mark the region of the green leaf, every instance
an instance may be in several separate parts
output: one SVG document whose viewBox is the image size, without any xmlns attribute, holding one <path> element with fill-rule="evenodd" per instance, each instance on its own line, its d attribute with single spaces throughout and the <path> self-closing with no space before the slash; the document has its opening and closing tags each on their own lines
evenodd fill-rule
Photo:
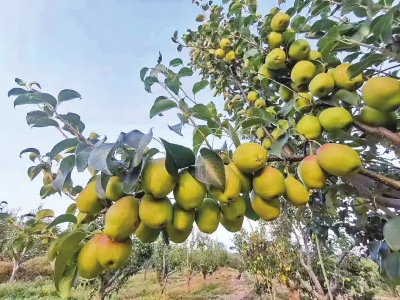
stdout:
<svg viewBox="0 0 400 300">
<path fill-rule="evenodd" d="M 228 130 L 230 136 L 235 146 L 236 147 L 237 147 L 241 144 L 239 139 L 235 130 L 232 126 L 230 122 L 228 120 L 224 120 L 221 125 Z"/>
<path fill-rule="evenodd" d="M 28 168 L 28 175 L 31 181 L 45 168 L 46 164 L 42 163 L 35 166 L 32 166 Z"/>
<path fill-rule="evenodd" d="M 253 57 L 254 56 L 258 54 L 259 52 L 260 51 L 256 48 L 253 48 L 249 49 L 249 50 L 245 52 L 244 57 L 245 58 Z"/>
<path fill-rule="evenodd" d="M 183 77 L 192 76 L 193 74 L 193 70 L 191 68 L 185 67 L 183 67 L 179 70 L 178 75 L 179 77 Z"/>
<path fill-rule="evenodd" d="M 171 125 L 173 126 L 168 125 L 169 129 L 175 133 L 181 136 L 183 136 L 182 131 L 182 126 L 183 128 L 182 122 L 179 123 L 175 125 Z"/>
<path fill-rule="evenodd" d="M 175 94 L 178 95 L 179 93 L 180 86 L 180 82 L 179 77 L 172 78 L 168 77 L 164 80 L 165 85 Z"/>
<path fill-rule="evenodd" d="M 71 172 L 75 166 L 75 155 L 71 155 L 66 157 L 61 161 L 59 169 L 57 172 L 57 176 L 56 178 L 51 184 L 56 191 L 61 195 L 61 191 L 63 187 L 64 183 L 67 179 Z"/>
<path fill-rule="evenodd" d="M 396 217 L 390 219 L 384 224 L 383 229 L 383 235 L 385 239 L 385 240 L 393 251 L 399 251 L 400 249 L 400 232 L 399 227 L 400 229 L 400 217 L 396 215 Z"/>
<path fill-rule="evenodd" d="M 77 208 L 77 207 L 76 203 L 71 203 L 73 204 L 70 204 L 66 210 L 66 214 L 74 214 Z M 56 220 L 58 218 L 57 216 Z M 54 219 L 53 223 L 55 221 Z"/>
<path fill-rule="evenodd" d="M 260 219 L 259 215 L 255 212 L 253 208 L 252 209 L 251 200 L 249 194 L 244 194 L 243 197 L 245 201 L 246 205 L 245 216 L 249 219 L 254 221 L 258 221 Z"/>
<path fill-rule="evenodd" d="M 54 268 L 54 283 L 57 290 L 60 291 L 59 286 L 65 270 L 66 266 L 72 262 L 75 255 L 78 250 L 79 252 L 79 246 L 82 241 L 86 236 L 85 232 L 79 231 L 75 231 L 67 233 L 62 239 L 63 239 L 60 245 L 59 251 L 55 261 Z"/>
<path fill-rule="evenodd" d="M 250 115 L 253 117 L 257 117 L 261 118 L 266 121 L 274 125 L 277 125 L 277 121 L 273 115 L 265 110 L 266 109 L 257 108 L 251 107 L 253 108 L 249 108 L 250 112 Z"/>
<path fill-rule="evenodd" d="M 49 159 L 52 160 L 60 153 L 65 150 L 69 148 L 76 147 L 80 142 L 78 139 L 74 138 L 70 138 L 61 141 L 55 145 L 52 149 L 49 154 Z"/>
<path fill-rule="evenodd" d="M 133 167 L 131 165 L 129 172 L 125 178 L 124 177 L 122 188 L 123 188 L 123 192 L 127 194 L 131 194 L 135 192 L 136 190 L 136 186 L 142 173 L 143 169 L 145 166 L 149 158 L 149 156 L 144 156 L 139 166 Z"/>
<path fill-rule="evenodd" d="M 282 33 L 282 38 L 284 42 L 285 40 L 285 44 L 289 45 L 290 44 L 295 41 L 295 37 L 296 33 L 295 32 L 291 32 L 287 31 Z"/>
<path fill-rule="evenodd" d="M 134 158 L 132 164 L 133 167 L 137 167 L 141 163 L 145 149 L 152 140 L 153 136 L 153 133 L 151 128 L 148 133 L 145 135 L 143 135 L 142 139 L 141 139 L 138 147 L 136 150 Z"/>
<path fill-rule="evenodd" d="M 158 97 L 155 101 L 150 111 L 150 118 L 152 118 L 160 113 L 168 110 L 173 108 L 177 108 L 178 107 L 176 103 L 174 101 L 167 99 L 163 97 L 162 98 Z"/>
<path fill-rule="evenodd" d="M 178 58 L 174 58 L 176 59 L 171 60 L 169 64 L 170 67 L 176 67 L 180 65 L 183 65 L 183 63 L 182 59 Z"/>
<path fill-rule="evenodd" d="M 31 93 L 31 92 L 25 89 L 21 88 L 12 88 L 8 93 L 8 97 L 12 96 L 16 96 L 23 95 L 27 93 Z"/>
<path fill-rule="evenodd" d="M 292 17 L 291 24 L 291 28 L 292 28 L 296 31 L 300 31 L 306 23 L 306 18 L 303 16 L 298 15 L 293 18 Z"/>
<path fill-rule="evenodd" d="M 218 188 L 224 191 L 226 182 L 224 164 L 221 158 L 218 154 L 211 150 L 207 148 L 201 148 L 200 151 L 200 156 L 197 157 L 195 167 L 194 176 L 197 180 L 206 184 L 209 184 Z"/>
<path fill-rule="evenodd" d="M 179 169 L 187 167 L 195 164 L 196 158 L 192 150 L 186 147 L 179 145 L 170 143 L 161 138 L 160 139 L 163 144 L 166 151 L 166 168 L 169 174 L 174 177 L 178 177 L 178 173 Z"/>
<path fill-rule="evenodd" d="M 85 142 L 80 142 L 75 149 L 75 161 L 76 167 L 78 172 L 83 172 L 86 168 L 88 164 L 88 160 L 93 148 Z"/>
<path fill-rule="evenodd" d="M 48 114 L 42 111 L 38 111 L 38 110 L 36 111 L 32 111 L 27 113 L 26 120 L 28 125 L 30 125 L 34 124 L 40 120 L 40 119 L 44 118 L 48 118 L 49 116 Z"/>
<path fill-rule="evenodd" d="M 62 276 L 59 281 L 58 285 L 58 289 L 60 297 L 64 299 L 68 299 L 70 295 L 70 291 L 75 280 L 76 280 L 77 274 L 77 264 L 71 263 L 66 266 L 62 275 Z"/>
<path fill-rule="evenodd" d="M 49 184 L 43 185 L 41 189 L 40 190 L 40 195 L 41 199 L 44 199 L 56 193 L 57 191 L 52 187 L 51 183 Z"/>
<path fill-rule="evenodd" d="M 0 212 L 0 220 L 4 219 L 11 218 L 11 215 L 7 213 L 4 213 Z"/>
<path fill-rule="evenodd" d="M 34 148 L 27 148 L 20 152 L 19 156 L 20 158 L 22 154 L 27 153 L 34 153 L 38 156 L 40 156 L 40 151 L 38 149 Z"/>
<path fill-rule="evenodd" d="M 149 69 L 150 68 L 145 67 L 141 69 L 140 72 L 140 78 L 143 83 L 145 78 L 145 77 Z"/>
<path fill-rule="evenodd" d="M 324 31 L 328 31 L 331 27 L 336 25 L 336 22 L 333 21 L 328 19 L 320 19 L 322 20 L 317 20 L 311 27 L 310 31 L 313 32 Z"/>
<path fill-rule="evenodd" d="M 93 149 L 89 156 L 88 161 L 88 165 L 95 170 L 102 171 L 100 172 L 105 172 L 110 175 L 112 175 L 107 166 L 107 160 L 108 156 L 113 148 L 114 144 L 112 143 L 105 143 L 97 146 Z"/>
<path fill-rule="evenodd" d="M 19 96 L 15 99 L 14 104 L 14 108 L 18 105 L 31 104 L 47 104 L 53 107 L 54 109 L 57 105 L 57 100 L 51 95 L 46 93 L 36 92 L 34 93 L 27 93 Z"/>
<path fill-rule="evenodd" d="M 77 223 L 77 219 L 76 216 L 70 213 L 65 213 L 67 214 L 60 215 L 58 216 L 49 224 L 42 230 L 42 233 L 60 224 L 65 223 L 67 222 L 76 224 Z"/>
<path fill-rule="evenodd" d="M 396 14 L 400 9 L 400 4 L 398 4 L 390 9 L 390 10 L 380 17 L 379 21 L 376 22 L 371 29 L 371 31 L 375 36 L 380 38 L 383 43 L 388 44 L 392 43 L 392 37 L 393 15 L 396 11 Z"/>
<path fill-rule="evenodd" d="M 79 115 L 74 113 L 69 112 L 66 114 L 61 114 L 56 118 L 60 118 L 67 122 L 68 124 L 81 133 L 83 132 L 85 128 L 85 124 L 81 121 L 81 119 Z M 75 135 L 75 134 L 68 126 L 64 125 L 63 128 L 72 134 Z"/>
<path fill-rule="evenodd" d="M 153 84 L 159 82 L 157 77 L 153 76 L 149 76 L 145 78 L 144 81 L 145 90 L 149 93 L 151 92 L 151 88 Z"/>
<path fill-rule="evenodd" d="M 197 104 L 191 108 L 192 113 L 193 117 L 203 120 L 208 121 L 206 120 L 210 120 L 214 117 L 213 116 L 211 112 L 207 106 L 203 104 Z"/>
<path fill-rule="evenodd" d="M 82 99 L 81 95 L 77 92 L 73 90 L 67 89 L 65 89 L 61 91 L 60 92 L 58 95 L 58 102 L 59 104 L 63 102 L 75 99 Z"/>
<path fill-rule="evenodd" d="M 285 136 L 280 136 L 279 138 L 272 142 L 271 146 L 270 148 L 272 152 L 276 155 L 280 157 L 282 157 L 281 154 L 283 146 L 286 144 L 289 138 L 289 135 L 283 135 Z"/>
<path fill-rule="evenodd" d="M 341 100 L 350 104 L 356 106 L 361 102 L 361 98 L 357 92 L 351 92 L 343 89 L 339 89 L 333 96 L 333 98 L 340 100 Z"/>
<path fill-rule="evenodd" d="M 384 55 L 377 53 L 373 53 L 356 63 L 349 66 L 347 70 L 348 74 L 349 74 L 350 78 L 354 78 L 368 68 L 376 64 L 380 64 L 384 62 L 385 62 L 386 58 Z"/>
<path fill-rule="evenodd" d="M 36 214 L 34 219 L 37 221 L 38 221 L 44 218 L 49 217 L 54 217 L 54 211 L 50 209 L 43 209 L 39 211 Z"/>
<path fill-rule="evenodd" d="M 242 122 L 241 125 L 243 129 L 256 125 L 263 124 L 265 124 L 265 120 L 261 118 L 257 117 L 250 117 Z"/>
<path fill-rule="evenodd" d="M 205 88 L 209 84 L 207 80 L 202 80 L 198 82 L 196 82 L 193 86 L 192 91 L 194 95 L 200 91 L 201 90 Z"/>
<path fill-rule="evenodd" d="M 194 129 L 193 138 L 193 151 L 196 156 L 198 152 L 198 151 L 200 148 L 206 137 L 212 133 L 211 129 L 207 126 L 205 125 L 201 125 Z"/>
<path fill-rule="evenodd" d="M 400 280 L 400 252 L 396 251 L 397 252 L 390 253 L 384 258 L 383 262 L 384 270 L 385 268 L 386 273 L 391 280 L 398 281 Z"/>
<path fill-rule="evenodd" d="M 40 119 L 31 126 L 32 128 L 35 127 L 41 128 L 42 127 L 46 127 L 53 126 L 59 128 L 59 123 L 56 121 L 52 119 L 48 118 L 44 118 Z"/>
</svg>

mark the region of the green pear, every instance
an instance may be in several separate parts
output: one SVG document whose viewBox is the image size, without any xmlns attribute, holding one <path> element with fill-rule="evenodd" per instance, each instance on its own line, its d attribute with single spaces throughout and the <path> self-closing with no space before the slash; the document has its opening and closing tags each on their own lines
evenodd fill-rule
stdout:
<svg viewBox="0 0 400 300">
<path fill-rule="evenodd" d="M 109 180 L 106 187 L 105 194 L 106 199 L 113 201 L 116 201 L 121 198 L 124 197 L 125 193 L 123 192 L 122 185 L 122 181 L 117 177 L 119 176 L 111 176 Z"/>
<path fill-rule="evenodd" d="M 362 89 L 362 97 L 366 105 L 370 107 L 381 111 L 390 112 L 394 111 L 400 107 L 400 81 L 394 78 L 388 77 L 383 77 L 379 76 L 368 79 Z"/>
<path fill-rule="evenodd" d="M 98 241 L 101 237 L 101 234 L 96 235 L 83 245 L 80 251 L 77 259 L 78 273 L 79 276 L 86 279 L 92 279 L 98 277 L 102 273 L 104 269 L 99 262 L 97 257 L 98 249 L 98 245 L 99 247 Z"/>
<path fill-rule="evenodd" d="M 246 205 L 245 201 L 243 197 L 238 197 L 238 198 L 231 202 L 232 203 L 225 204 L 221 204 L 221 210 L 222 216 L 226 219 L 230 221 L 233 221 L 240 218 L 244 216 L 246 211 Z"/>
<path fill-rule="evenodd" d="M 297 173 L 300 179 L 305 186 L 310 189 L 321 189 L 325 186 L 326 178 L 326 174 L 319 164 L 317 159 L 317 155 L 313 154 L 305 157 L 299 164 L 297 169 Z"/>
<path fill-rule="evenodd" d="M 206 195 L 207 190 L 205 184 L 195 179 L 189 172 L 187 168 L 180 172 L 177 184 L 173 191 L 173 194 L 176 202 L 184 209 L 189 211 L 200 206 Z"/>
<path fill-rule="evenodd" d="M 173 211 L 172 226 L 176 229 L 180 231 L 184 231 L 192 227 L 195 219 L 195 210 L 193 209 L 194 210 L 187 211 L 180 207 L 176 201 L 172 206 L 173 206 Z"/>
<path fill-rule="evenodd" d="M 355 150 L 348 146 L 343 144 L 327 143 L 318 148 L 317 152 L 317 156 L 318 164 L 328 173 L 337 176 L 341 176 L 345 177 L 354 175 L 358 173 L 362 170 L 362 163 L 359 154 Z"/>
<path fill-rule="evenodd" d="M 220 210 L 220 206 L 216 200 L 209 198 L 205 198 L 201 206 L 195 210 L 195 221 L 197 226 L 201 232 L 211 234 L 217 230 L 219 223 L 221 215 Z"/>
<path fill-rule="evenodd" d="M 161 229 L 156 229 L 146 226 L 144 222 L 141 222 L 139 226 L 135 232 L 136 237 L 143 243 L 151 243 L 156 241 L 161 231 Z"/>
<path fill-rule="evenodd" d="M 289 174 L 285 180 L 285 192 L 284 197 L 288 202 L 294 206 L 299 206 L 304 205 L 308 203 L 310 199 L 310 196 L 308 191 L 306 187 L 299 181 Z"/>
<path fill-rule="evenodd" d="M 286 87 L 287 86 L 281 85 L 280 84 L 279 91 L 279 95 L 282 100 L 282 101 L 287 102 L 291 100 L 293 96 L 293 91 Z"/>
<path fill-rule="evenodd" d="M 319 120 L 321 125 L 326 132 L 331 132 L 337 130 L 347 130 L 352 126 L 353 122 L 353 118 L 351 114 L 345 108 L 339 107 L 332 107 L 323 110 L 319 115 Z"/>
<path fill-rule="evenodd" d="M 257 215 L 259 215 L 262 220 L 266 221 L 270 221 L 274 220 L 278 218 L 280 214 L 280 208 L 281 204 L 279 198 L 279 197 L 268 200 L 268 201 L 262 198 L 254 192 L 251 199 L 251 204 L 253 209 Z"/>
<path fill-rule="evenodd" d="M 103 202 L 98 196 L 96 190 L 96 180 L 91 180 L 86 186 L 78 195 L 76 199 L 76 204 L 78 209 L 81 213 L 85 213 L 94 215 L 100 212 L 105 206 Z"/>
<path fill-rule="evenodd" d="M 283 195 L 285 191 L 285 183 L 284 178 L 281 172 L 274 168 L 266 165 L 264 168 L 254 174 L 253 183 L 253 189 L 255 193 L 264 199 L 269 200 Z"/>
<path fill-rule="evenodd" d="M 348 73 L 348 68 L 352 65 L 348 63 L 344 63 L 346 64 L 341 64 L 336 67 L 333 72 L 333 76 L 335 83 L 336 87 L 347 90 L 351 92 L 355 91 L 356 90 L 360 87 L 361 87 L 364 81 L 362 73 L 351 79 Z"/>
<path fill-rule="evenodd" d="M 322 127 L 320 123 L 318 118 L 312 115 L 304 115 L 299 121 L 296 126 L 296 130 L 308 140 L 315 140 L 321 137 L 322 133 Z"/>
<path fill-rule="evenodd" d="M 234 232 L 238 232 L 242 227 L 244 219 L 244 215 L 234 220 L 229 220 L 223 215 L 222 214 L 220 221 L 221 225 L 228 231 L 234 233 Z"/>
<path fill-rule="evenodd" d="M 227 203 L 238 197 L 240 193 L 241 187 L 241 183 L 239 177 L 238 177 L 233 169 L 227 165 L 224 166 L 225 172 L 225 188 L 226 189 L 222 190 L 214 186 L 210 186 L 209 188 L 209 192 L 212 198 L 222 203 Z"/>
<path fill-rule="evenodd" d="M 375 127 L 384 127 L 390 130 L 395 131 L 396 131 L 397 123 L 397 116 L 395 112 L 390 112 L 379 110 L 366 106 L 364 106 L 361 110 L 359 117 L 360 121 L 368 125 Z"/>
<path fill-rule="evenodd" d="M 296 40 L 290 45 L 288 54 L 290 58 L 297 61 L 304 60 L 308 59 L 309 54 L 311 50 L 310 45 L 307 40 L 301 39 L 297 39 L 299 40 Z"/>
<path fill-rule="evenodd" d="M 252 189 L 252 183 L 253 175 L 250 173 L 243 173 L 236 167 L 232 161 L 227 165 L 231 167 L 234 172 L 235 170 L 236 175 L 238 176 L 241 183 L 241 188 L 240 193 L 244 194 L 249 193 Z"/>
<path fill-rule="evenodd" d="M 285 51 L 284 51 L 280 48 L 276 48 L 267 54 L 265 61 L 266 66 L 270 69 L 275 70 L 281 69 L 285 67 L 286 55 Z"/>
<path fill-rule="evenodd" d="M 279 12 L 275 14 L 271 20 L 271 27 L 272 31 L 278 32 L 282 32 L 286 30 L 289 25 L 290 20 L 290 16 L 287 14 L 283 12 Z"/>
<path fill-rule="evenodd" d="M 132 234 L 134 233 L 140 224 L 139 213 L 139 200 L 132 196 L 125 196 L 112 205 L 108 210 L 105 216 L 104 234 L 108 236 L 111 240 L 116 241 L 122 241 L 128 238 Z"/>
<path fill-rule="evenodd" d="M 320 73 L 315 76 L 311 81 L 309 85 L 309 90 L 312 95 L 319 98 L 325 97 L 329 95 L 333 90 L 335 86 L 335 82 L 334 81 L 333 76 L 327 73 Z"/>
<path fill-rule="evenodd" d="M 162 228 L 172 221 L 173 213 L 173 209 L 171 201 L 168 197 L 162 198 L 155 198 L 150 195 L 146 195 L 140 200 L 139 211 L 139 216 L 142 222 L 147 226 L 151 228 L 156 229 Z"/>
<path fill-rule="evenodd" d="M 306 60 L 302 60 L 298 62 L 297 62 L 293 68 L 291 72 L 291 80 L 298 86 L 305 84 L 308 84 L 314 77 L 316 73 L 316 69 L 314 64 L 311 62 Z"/>
<path fill-rule="evenodd" d="M 159 158 L 148 161 L 145 166 L 142 173 L 142 188 L 145 193 L 153 196 L 156 198 L 163 198 L 167 196 L 171 192 L 172 192 L 176 185 L 176 181 L 168 172 L 165 165 L 166 163 L 166 158 Z"/>
</svg>

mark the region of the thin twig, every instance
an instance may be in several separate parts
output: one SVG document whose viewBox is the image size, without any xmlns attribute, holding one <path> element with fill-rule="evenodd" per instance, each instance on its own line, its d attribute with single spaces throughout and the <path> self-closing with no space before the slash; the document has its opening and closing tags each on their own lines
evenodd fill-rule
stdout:
<svg viewBox="0 0 400 300">
<path fill-rule="evenodd" d="M 322 271 L 326 284 L 330 300 L 333 300 L 332 292 L 331 291 L 329 282 L 326 271 L 324 265 L 321 253 L 319 244 L 319 240 L 317 236 L 316 237 L 316 245 L 319 259 Z"/>
</svg>

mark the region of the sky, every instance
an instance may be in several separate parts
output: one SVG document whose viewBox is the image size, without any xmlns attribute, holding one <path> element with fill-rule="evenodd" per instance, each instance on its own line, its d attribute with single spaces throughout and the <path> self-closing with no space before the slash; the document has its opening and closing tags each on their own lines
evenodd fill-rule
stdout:
<svg viewBox="0 0 400 300">
<path fill-rule="evenodd" d="M 188 28 L 195 30 L 199 24 L 194 20 L 200 9 L 189 0 L 137 1 L 126 0 L 66 1 L 37 0 L 33 3 L 26 0 L 14 0 L 3 3 L 0 12 L 0 86 L 2 109 L 0 120 L 0 138 L 2 142 L 0 160 L 0 201 L 7 201 L 10 208 L 21 208 L 24 213 L 39 206 L 52 209 L 58 214 L 64 213 L 71 201 L 65 196 L 61 197 L 57 194 L 42 200 L 38 194 L 42 184 L 40 175 L 31 182 L 26 171 L 32 164 L 27 154 L 19 158 L 19 152 L 28 147 L 38 148 L 44 154 L 63 138 L 55 128 L 30 128 L 26 123 L 26 113 L 34 109 L 30 106 L 13 106 L 14 97 L 7 98 L 7 92 L 16 85 L 14 81 L 16 77 L 28 81 L 36 81 L 40 83 L 42 91 L 56 96 L 63 89 L 72 89 L 79 92 L 83 99 L 65 102 L 60 107 L 60 113 L 73 112 L 78 113 L 86 126 L 84 134 L 89 135 L 93 130 L 113 143 L 120 133 L 137 129 L 147 133 L 151 127 L 155 137 L 162 137 L 168 141 L 190 147 L 192 143 L 192 129 L 188 127 L 183 130 L 184 138 L 168 130 L 167 125 L 176 125 L 179 121 L 176 110 L 165 113 L 163 117 L 149 118 L 149 111 L 156 97 L 163 94 L 160 89 L 155 89 L 153 94 L 146 92 L 139 76 L 141 68 L 155 66 L 159 50 L 163 56 L 163 63 L 167 64 L 178 56 L 188 63 L 188 54 L 185 50 L 179 53 L 171 39 L 173 32 L 178 29 L 180 37 Z M 196 99 L 203 103 L 213 102 L 221 108 L 224 100 L 220 97 L 214 98 L 211 90 L 205 89 L 197 95 Z M 220 226 L 212 236 L 229 246 L 233 235 Z M 84 185 L 89 178 L 89 173 L 73 174 L 74 184 Z M 190 92 L 194 83 L 200 80 L 200 75 L 196 75 L 183 81 L 184 88 Z M 277 4 L 260 0 L 259 11 L 264 14 Z"/>
</svg>

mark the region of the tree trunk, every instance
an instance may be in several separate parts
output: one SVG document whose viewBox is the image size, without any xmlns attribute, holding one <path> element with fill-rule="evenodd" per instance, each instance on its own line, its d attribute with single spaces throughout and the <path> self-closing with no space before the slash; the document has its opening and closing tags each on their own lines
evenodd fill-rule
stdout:
<svg viewBox="0 0 400 300">
<path fill-rule="evenodd" d="M 14 265 L 13 263 L 13 268 L 11 276 L 9 280 L 9 282 L 14 282 L 16 274 L 19 269 L 20 265 L 19 261 L 14 258 L 13 261 Z"/>
<path fill-rule="evenodd" d="M 145 266 L 144 271 L 144 281 L 146 281 L 147 277 L 147 269 Z"/>
<path fill-rule="evenodd" d="M 206 280 L 206 273 L 203 273 L 203 280 Z"/>
</svg>

